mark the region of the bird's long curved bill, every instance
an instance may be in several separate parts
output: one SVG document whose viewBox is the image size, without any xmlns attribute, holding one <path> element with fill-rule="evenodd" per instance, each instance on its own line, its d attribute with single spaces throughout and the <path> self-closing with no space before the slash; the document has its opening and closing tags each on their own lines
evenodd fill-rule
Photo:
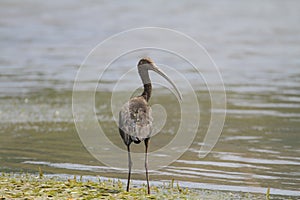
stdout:
<svg viewBox="0 0 300 200">
<path fill-rule="evenodd" d="M 173 83 L 163 71 L 156 66 L 152 68 L 152 70 L 160 75 L 164 78 L 172 85 L 175 90 L 177 94 L 181 101 L 182 99 L 182 98 L 181 94 L 174 83 Z"/>
</svg>

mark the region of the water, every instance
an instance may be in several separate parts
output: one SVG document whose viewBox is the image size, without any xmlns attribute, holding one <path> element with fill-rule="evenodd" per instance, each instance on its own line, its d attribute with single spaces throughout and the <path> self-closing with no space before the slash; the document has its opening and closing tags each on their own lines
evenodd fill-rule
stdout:
<svg viewBox="0 0 300 200">
<path fill-rule="evenodd" d="M 141 2 L 114 2 L 116 3 L 89 1 L 84 2 L 55 1 L 39 3 L 31 1 L 1 1 L 0 11 L 0 117 L 1 121 L 0 138 L 0 171 L 21 171 L 36 172 L 39 165 L 48 173 L 87 174 L 126 178 L 126 169 L 112 169 L 100 163 L 89 154 L 79 139 L 73 122 L 71 98 L 73 82 L 80 65 L 91 49 L 100 42 L 113 34 L 132 28 L 144 26 L 159 26 L 176 29 L 189 35 L 204 45 L 217 64 L 224 80 L 227 97 L 227 114 L 224 128 L 221 137 L 212 152 L 204 160 L 197 157 L 210 117 L 210 100 L 203 80 L 193 81 L 200 103 L 201 113 L 201 124 L 197 136 L 187 152 L 171 165 L 151 173 L 151 180 L 169 180 L 173 178 L 190 187 L 237 191 L 265 193 L 267 188 L 271 187 L 271 194 L 299 196 L 300 174 L 299 143 L 300 101 L 300 38 L 299 15 L 300 3 L 296 1 L 261 1 L 242 2 L 224 1 L 217 3 L 192 1 L 185 3 L 176 2 L 162 7 L 160 2 L 153 2 L 146 6 Z M 97 88 L 96 103 L 97 116 L 113 143 L 124 148 L 109 110 L 110 91 L 122 72 L 116 61 L 114 68 L 106 73 L 102 88 Z M 175 58 L 167 59 L 170 55 L 158 52 L 149 55 L 157 60 L 178 69 L 192 80 L 196 80 L 196 75 L 187 64 Z M 168 124 L 163 130 L 164 134 L 157 135 L 151 142 L 150 148 L 154 150 L 168 143 L 173 138 L 175 121 L 169 120 Z M 175 98 L 160 87 L 156 86 L 151 104 L 160 103 L 166 106 Z M 118 92 L 124 92 L 129 87 L 139 87 L 140 81 L 133 70 Z M 118 60 L 127 68 L 134 67 L 139 57 L 133 54 Z M 82 85 L 85 91 L 92 90 L 92 80 L 87 79 Z M 105 54 L 110 55 L 114 54 L 114 47 L 110 47 Z M 144 179 L 143 174 L 133 174 L 134 179 Z M 215 72 L 204 69 L 208 77 Z M 103 66 L 95 66 L 94 73 Z"/>
</svg>

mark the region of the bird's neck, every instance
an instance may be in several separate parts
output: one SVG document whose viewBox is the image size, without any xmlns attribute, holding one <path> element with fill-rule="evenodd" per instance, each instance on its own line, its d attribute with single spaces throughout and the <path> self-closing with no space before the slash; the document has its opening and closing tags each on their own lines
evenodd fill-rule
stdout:
<svg viewBox="0 0 300 200">
<path fill-rule="evenodd" d="M 142 80 L 144 86 L 144 90 L 141 96 L 147 101 L 149 101 L 150 97 L 151 97 L 152 87 L 151 82 L 148 71 L 147 69 L 140 69 L 139 67 L 139 74 Z"/>
<path fill-rule="evenodd" d="M 144 99 L 148 102 L 151 96 L 152 88 L 152 84 L 151 83 L 147 83 L 145 84 L 144 85 L 144 90 L 141 96 L 145 98 Z"/>
</svg>

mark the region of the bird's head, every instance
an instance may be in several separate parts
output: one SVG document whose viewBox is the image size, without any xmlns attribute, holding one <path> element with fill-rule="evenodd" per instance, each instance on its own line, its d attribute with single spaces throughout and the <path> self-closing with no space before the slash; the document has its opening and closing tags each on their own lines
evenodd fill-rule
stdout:
<svg viewBox="0 0 300 200">
<path fill-rule="evenodd" d="M 152 69 L 157 68 L 154 62 L 151 58 L 147 57 L 143 58 L 139 61 L 139 62 L 137 66 L 138 66 L 138 70 L 140 71 L 145 70 L 154 70 Z"/>
<path fill-rule="evenodd" d="M 151 70 L 155 72 L 164 78 L 172 85 L 176 92 L 179 98 L 182 99 L 182 97 L 179 91 L 173 82 L 154 62 L 151 58 L 147 57 L 143 58 L 138 62 L 137 68 L 138 66 L 138 71 L 144 84 L 151 83 L 150 80 L 148 72 L 148 70 Z"/>
</svg>

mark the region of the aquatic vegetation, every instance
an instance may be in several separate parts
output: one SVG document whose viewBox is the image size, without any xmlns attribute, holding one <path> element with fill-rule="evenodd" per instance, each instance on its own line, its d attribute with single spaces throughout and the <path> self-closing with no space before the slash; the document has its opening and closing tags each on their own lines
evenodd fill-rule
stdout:
<svg viewBox="0 0 300 200">
<path fill-rule="evenodd" d="M 235 192 L 236 193 L 216 191 L 207 190 L 182 188 L 178 182 L 173 180 L 166 184 L 166 183 L 159 186 L 151 186 L 151 195 L 147 195 L 147 189 L 146 185 L 140 185 L 137 187 L 132 186 L 130 192 L 125 192 L 125 185 L 122 181 L 114 179 L 106 180 L 98 179 L 98 181 L 83 180 L 81 175 L 78 179 L 75 175 L 73 178 L 66 179 L 61 177 L 49 177 L 44 175 L 41 169 L 38 174 L 24 174 L 2 173 L 0 176 L 0 200 L 13 199 L 65 199 L 69 200 L 86 199 L 105 199 L 109 200 L 118 199 L 128 200 L 149 199 L 187 199 L 191 200 L 196 199 L 262 199 L 263 195 Z"/>
<path fill-rule="evenodd" d="M 125 185 L 120 179 L 110 179 L 93 177 L 92 180 L 84 178 L 81 175 L 78 179 L 76 176 L 63 176 L 57 175 L 53 176 L 45 175 L 41 167 L 39 167 L 37 174 L 21 173 L 8 173 L 2 172 L 0 175 L 0 200 L 13 199 L 65 199 L 69 200 L 82 199 L 105 199 L 109 200 L 118 199 L 128 200 L 151 199 L 167 199 L 171 200 L 176 199 L 189 199 L 193 200 L 210 199 L 216 199 L 220 200 L 225 199 L 235 199 L 254 200 L 263 198 L 264 194 L 247 193 L 239 192 L 230 192 L 188 188 L 180 187 L 180 183 L 173 179 L 168 182 L 161 182 L 161 185 L 151 185 L 151 195 L 147 195 L 147 188 L 146 184 L 140 185 L 133 185 L 128 193 L 125 189 Z M 269 187 L 265 195 L 267 200 L 270 200 L 270 189 Z"/>
<path fill-rule="evenodd" d="M 122 199 L 126 200 L 151 199 L 188 199 L 195 200 L 216 199 L 220 200 L 227 199 L 259 200 L 262 199 L 295 199 L 292 197 L 287 198 L 286 196 L 271 195 L 270 189 L 267 190 L 265 194 L 261 194 L 237 192 L 232 192 L 198 189 L 185 188 L 180 186 L 180 182 L 173 179 L 169 182 L 164 182 L 160 185 L 151 185 L 151 195 L 147 195 L 147 187 L 145 184 L 141 185 L 134 185 L 130 188 L 130 192 L 126 192 L 125 189 L 126 184 L 117 179 L 106 179 L 100 178 L 91 180 L 81 177 L 75 177 L 64 178 L 61 176 L 54 176 L 44 175 L 42 169 L 39 167 L 39 172 L 35 174 L 19 174 L 2 172 L 0 175 L 0 200 L 17 199 L 65 199 L 69 200 L 82 199 Z"/>
<path fill-rule="evenodd" d="M 198 193 L 182 188 L 178 185 L 174 188 L 171 184 L 160 187 L 152 186 L 152 195 L 147 195 L 146 187 L 142 186 L 138 188 L 132 188 L 130 192 L 125 192 L 122 181 L 108 180 L 104 181 L 100 179 L 98 182 L 88 181 L 82 181 L 82 177 L 78 179 L 74 175 L 74 178 L 65 180 L 59 177 L 53 178 L 45 177 L 40 169 L 39 175 L 25 174 L 11 174 L 3 173 L 0 177 L 0 200 L 9 199 L 82 199 L 197 199 Z"/>
</svg>

